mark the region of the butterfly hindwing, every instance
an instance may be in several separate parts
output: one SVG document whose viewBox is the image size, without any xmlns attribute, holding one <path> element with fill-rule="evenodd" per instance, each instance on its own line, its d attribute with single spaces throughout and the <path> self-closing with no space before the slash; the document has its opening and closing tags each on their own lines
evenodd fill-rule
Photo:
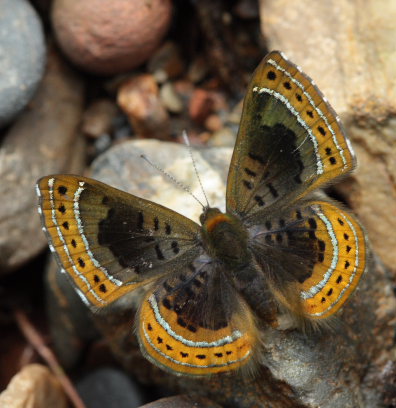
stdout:
<svg viewBox="0 0 396 408">
<path fill-rule="evenodd" d="M 300 68 L 287 60 L 281 53 L 274 51 L 267 55 L 255 71 L 247 91 L 239 130 L 228 177 L 227 194 L 227 211 L 238 214 L 244 217 L 267 208 L 273 204 L 284 205 L 301 198 L 325 183 L 339 176 L 346 175 L 354 166 L 354 155 L 336 114 L 310 78 L 301 72 Z"/>
<path fill-rule="evenodd" d="M 252 239 L 250 244 L 256 260 L 269 282 L 276 299 L 297 316 L 313 319 L 323 319 L 336 313 L 356 287 L 365 268 L 367 250 L 364 232 L 359 224 L 351 214 L 329 202 L 321 201 L 307 201 L 292 209 L 285 210 L 270 220 L 262 220 L 262 224 L 249 227 Z"/>
<path fill-rule="evenodd" d="M 146 295 L 138 315 L 138 330 L 141 347 L 144 354 L 163 368 L 174 373 L 196 376 L 212 374 L 236 369 L 252 361 L 252 356 L 257 346 L 257 332 L 252 312 L 227 278 L 221 265 L 217 265 L 203 256 L 181 269 L 178 274 L 166 278 Z"/>
<path fill-rule="evenodd" d="M 181 264 L 184 264 L 195 257 L 197 252 L 199 226 L 192 221 L 162 206 L 126 193 L 94 180 L 82 177 L 69 175 L 47 176 L 38 181 L 39 206 L 44 229 L 50 242 L 50 248 L 55 254 L 62 271 L 67 271 L 83 300 L 91 306 L 103 307 L 130 291 L 171 272 Z"/>
</svg>

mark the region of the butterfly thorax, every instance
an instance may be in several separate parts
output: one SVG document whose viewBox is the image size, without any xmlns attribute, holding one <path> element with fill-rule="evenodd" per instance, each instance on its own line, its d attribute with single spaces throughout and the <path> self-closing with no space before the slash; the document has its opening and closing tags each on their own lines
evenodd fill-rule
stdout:
<svg viewBox="0 0 396 408">
<path fill-rule="evenodd" d="M 247 248 L 247 231 L 243 226 L 239 219 L 229 214 L 223 213 L 218 208 L 207 208 L 201 216 L 200 219 L 202 226 L 202 238 L 205 249 L 213 258 L 217 259 L 234 268 L 243 268 L 249 261 L 250 257 Z"/>
</svg>

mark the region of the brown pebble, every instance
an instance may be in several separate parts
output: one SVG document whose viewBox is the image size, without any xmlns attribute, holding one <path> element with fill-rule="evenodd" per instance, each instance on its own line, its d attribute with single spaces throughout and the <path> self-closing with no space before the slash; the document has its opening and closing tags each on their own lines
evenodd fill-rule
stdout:
<svg viewBox="0 0 396 408">
<path fill-rule="evenodd" d="M 209 69 L 208 62 L 206 58 L 202 56 L 197 56 L 199 57 L 195 58 L 189 67 L 188 71 L 187 76 L 190 81 L 194 83 L 197 83 L 201 81 L 205 78 L 209 71 Z"/>
<path fill-rule="evenodd" d="M 153 54 L 148 63 L 147 67 L 149 72 L 152 73 L 158 82 L 162 83 L 169 79 L 173 79 L 179 76 L 183 73 L 185 66 L 184 62 L 181 56 L 180 51 L 176 44 L 169 41 L 163 45 Z"/>
<path fill-rule="evenodd" d="M 189 114 L 192 120 L 193 120 L 197 123 L 203 123 L 209 115 L 209 114 L 213 112 L 214 105 L 214 101 L 210 92 L 203 89 L 195 89 L 192 95 L 189 105 Z"/>
<path fill-rule="evenodd" d="M 152 74 L 143 74 L 134 77 L 128 80 L 121 85 L 117 96 L 117 101 L 119 106 L 126 114 L 136 134 L 140 137 L 149 137 L 165 139 L 169 136 L 170 131 L 169 116 L 163 105 L 159 96 L 159 88 Z"/>
<path fill-rule="evenodd" d="M 104 134 L 109 133 L 111 130 L 113 121 L 117 113 L 117 107 L 111 100 L 107 99 L 100 99 L 92 102 L 88 107 L 83 116 L 82 127 L 82 132 L 87 136 L 91 138 L 97 138 Z"/>
</svg>

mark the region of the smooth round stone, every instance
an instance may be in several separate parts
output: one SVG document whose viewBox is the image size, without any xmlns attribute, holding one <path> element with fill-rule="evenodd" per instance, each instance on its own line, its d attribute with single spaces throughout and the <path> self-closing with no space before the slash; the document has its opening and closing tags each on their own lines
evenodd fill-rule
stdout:
<svg viewBox="0 0 396 408">
<path fill-rule="evenodd" d="M 0 4 L 0 86 L 0 126 L 4 126 L 23 109 L 32 97 L 43 75 L 45 60 L 45 44 L 41 21 L 29 2 L 24 0 L 2 0 Z"/>
<path fill-rule="evenodd" d="M 77 383 L 77 389 L 87 407 L 104 408 L 129 408 L 142 406 L 143 401 L 143 394 L 136 384 L 126 375 L 122 371 L 111 368 L 101 368 L 89 374 Z"/>
<path fill-rule="evenodd" d="M 172 13 L 172 4 L 170 0 L 152 0 L 148 1 L 134 0 L 114 0 L 110 1 L 96 0 L 54 0 L 52 14 L 52 22 L 58 42 L 66 55 L 77 65 L 86 71 L 98 74 L 110 75 L 125 72 L 143 63 L 152 55 L 159 45 L 169 26 Z"/>
</svg>

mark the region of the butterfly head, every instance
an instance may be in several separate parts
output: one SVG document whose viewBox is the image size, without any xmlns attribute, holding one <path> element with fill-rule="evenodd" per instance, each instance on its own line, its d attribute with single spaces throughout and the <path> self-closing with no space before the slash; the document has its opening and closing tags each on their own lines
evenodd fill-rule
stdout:
<svg viewBox="0 0 396 408">
<path fill-rule="evenodd" d="M 208 206 L 204 206 L 206 207 L 203 207 L 203 211 L 199 219 L 202 226 L 205 226 L 209 219 L 214 219 L 218 216 L 225 215 L 217 208 L 213 208 Z"/>
</svg>

